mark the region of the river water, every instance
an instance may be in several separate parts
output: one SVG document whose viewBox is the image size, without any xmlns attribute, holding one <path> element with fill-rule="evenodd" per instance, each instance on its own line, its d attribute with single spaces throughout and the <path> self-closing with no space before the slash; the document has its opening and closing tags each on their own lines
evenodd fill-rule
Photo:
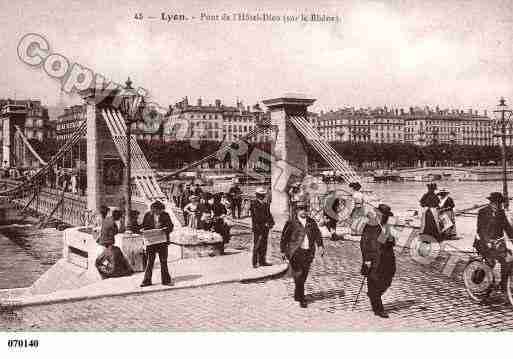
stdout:
<svg viewBox="0 0 513 359">
<path fill-rule="evenodd" d="M 61 257 L 62 247 L 62 232 L 52 228 L 38 229 L 35 225 L 26 224 L 22 225 L 0 226 L 0 288 L 14 288 L 30 286 L 33 282 Z M 411 214 L 411 211 L 419 208 L 418 200 L 426 190 L 426 184 L 418 182 L 391 182 L 387 183 L 364 183 L 364 190 L 372 191 L 379 201 L 390 205 L 395 213 L 400 216 Z M 483 204 L 487 202 L 486 198 L 491 191 L 502 191 L 502 182 L 469 182 L 439 181 L 438 188 L 444 187 L 448 188 L 455 202 L 457 210 L 471 207 L 477 204 Z M 254 188 L 241 187 L 250 191 Z"/>
</svg>

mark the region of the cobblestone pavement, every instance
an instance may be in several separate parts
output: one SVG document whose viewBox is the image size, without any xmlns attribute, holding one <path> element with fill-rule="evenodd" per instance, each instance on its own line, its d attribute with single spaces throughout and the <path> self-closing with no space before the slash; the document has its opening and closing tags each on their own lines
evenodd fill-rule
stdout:
<svg viewBox="0 0 513 359">
<path fill-rule="evenodd" d="M 204 330 L 383 330 L 473 330 L 504 330 L 513 329 L 513 309 L 500 301 L 484 305 L 475 304 L 469 299 L 457 274 L 453 277 L 446 277 L 440 270 L 444 257 L 429 266 L 416 263 L 405 252 L 397 253 L 398 272 L 392 286 L 384 297 L 385 306 L 389 311 L 391 319 L 384 320 L 371 315 L 365 287 L 354 312 L 351 307 L 361 283 L 359 272 L 361 261 L 359 243 L 350 241 L 336 242 L 326 242 L 327 254 L 324 258 L 315 258 L 306 286 L 307 298 L 310 302 L 308 309 L 301 309 L 291 298 L 293 283 L 288 276 L 259 282 L 247 283 L 236 283 L 139 295 L 134 295 L 22 308 L 10 320 L 0 313 L 0 329 L 15 330 L 177 330 L 185 331 Z M 242 234 L 233 238 L 230 247 L 248 250 L 251 240 L 248 235 Z M 273 261 L 279 261 L 278 245 L 279 235 L 274 233 L 269 255 Z"/>
</svg>

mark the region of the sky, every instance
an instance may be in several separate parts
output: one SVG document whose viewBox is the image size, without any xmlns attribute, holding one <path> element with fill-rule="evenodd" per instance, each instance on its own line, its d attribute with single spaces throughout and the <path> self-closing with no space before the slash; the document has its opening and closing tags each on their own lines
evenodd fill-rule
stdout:
<svg viewBox="0 0 513 359">
<path fill-rule="evenodd" d="M 234 104 L 238 97 L 248 105 L 287 93 L 302 93 L 317 99 L 312 109 L 317 111 L 335 109 L 347 106 L 386 106 L 390 107 L 431 106 L 466 109 L 493 110 L 502 95 L 513 105 L 513 1 L 400 0 L 382 1 L 283 1 L 275 0 L 231 1 L 165 0 L 146 4 L 142 1 L 114 1 L 0 0 L 1 51 L 0 98 L 39 98 L 48 105 L 81 103 L 79 95 L 60 93 L 61 83 L 47 75 L 41 68 L 31 67 L 22 62 L 17 55 L 17 45 L 26 33 L 38 33 L 48 40 L 51 51 L 89 68 L 116 82 L 123 83 L 129 75 L 135 84 L 149 90 L 152 100 L 166 107 L 187 95 L 194 103 L 200 96 L 206 104 L 221 99 L 224 104 Z M 294 23 L 199 21 L 200 14 L 242 13 L 256 14 L 291 15 L 316 13 L 340 17 L 340 22 Z M 159 20 L 162 12 L 169 14 L 184 14 L 192 20 L 184 22 L 166 22 Z M 135 13 L 143 13 L 144 20 L 134 19 Z M 158 17 L 151 21 L 148 16 Z"/>
</svg>

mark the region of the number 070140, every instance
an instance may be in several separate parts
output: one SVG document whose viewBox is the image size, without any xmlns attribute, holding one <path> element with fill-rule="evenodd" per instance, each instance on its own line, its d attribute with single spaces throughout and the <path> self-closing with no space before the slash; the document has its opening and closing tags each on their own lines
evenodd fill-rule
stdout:
<svg viewBox="0 0 513 359">
<path fill-rule="evenodd" d="M 40 342 L 36 339 L 9 339 L 7 344 L 9 348 L 37 348 Z"/>
</svg>

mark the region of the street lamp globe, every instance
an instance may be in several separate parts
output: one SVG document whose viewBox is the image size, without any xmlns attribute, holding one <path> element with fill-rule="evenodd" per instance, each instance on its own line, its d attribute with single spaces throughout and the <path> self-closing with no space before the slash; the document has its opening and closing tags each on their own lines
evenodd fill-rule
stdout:
<svg viewBox="0 0 513 359">
<path fill-rule="evenodd" d="M 142 96 L 139 95 L 132 86 L 132 82 L 129 77 L 125 83 L 125 87 L 121 94 L 121 101 L 119 106 L 119 110 L 121 111 L 125 118 L 125 123 L 133 121 L 138 110 L 142 100 Z"/>
</svg>

